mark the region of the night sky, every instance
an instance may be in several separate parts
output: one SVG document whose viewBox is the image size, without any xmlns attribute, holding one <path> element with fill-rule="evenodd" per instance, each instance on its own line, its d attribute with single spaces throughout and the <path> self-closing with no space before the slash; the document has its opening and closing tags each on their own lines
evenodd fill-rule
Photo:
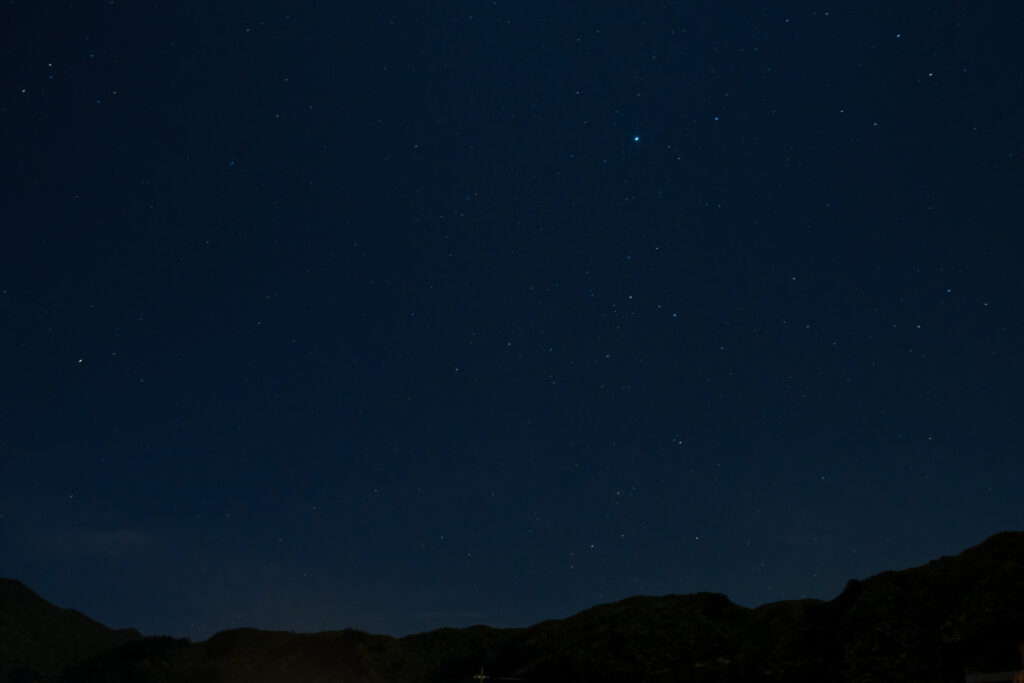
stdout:
<svg viewBox="0 0 1024 683">
<path fill-rule="evenodd" d="M 721 591 L 746 607 L 797 597 L 834 598 L 849 580 L 955 553 L 1001 530 L 1024 528 L 1023 485 L 1024 76 L 1020 68 L 1024 5 L 980 2 L 415 2 L 53 2 L 10 0 L 0 15 L 0 574 L 111 626 L 200 639 L 234 626 L 311 631 L 349 627 L 397 635 L 445 626 L 522 626 L 632 595 Z"/>
</svg>

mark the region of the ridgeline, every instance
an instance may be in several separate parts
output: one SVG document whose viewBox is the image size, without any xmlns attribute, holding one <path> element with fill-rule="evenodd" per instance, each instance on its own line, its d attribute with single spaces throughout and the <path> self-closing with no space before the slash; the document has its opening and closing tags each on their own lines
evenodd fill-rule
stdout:
<svg viewBox="0 0 1024 683">
<path fill-rule="evenodd" d="M 782 601 L 750 609 L 733 604 L 726 595 L 710 593 L 631 598 L 585 610 L 573 616 L 518 629 L 469 628 L 439 630 L 398 638 L 348 630 L 308 634 L 242 629 L 220 632 L 202 643 L 168 637 L 143 637 L 135 630 L 114 631 L 76 612 L 52 606 L 18 581 L 0 580 L 0 683 L 181 683 L 470 683 L 481 673 L 542 683 L 654 681 L 819 683 L 826 680 L 848 682 L 964 682 L 966 672 L 1014 671 L 1021 666 L 1018 644 L 1024 643 L 1024 532 L 1002 532 L 954 557 L 943 557 L 920 567 L 878 574 L 862 581 L 851 580 L 836 599 Z"/>
</svg>

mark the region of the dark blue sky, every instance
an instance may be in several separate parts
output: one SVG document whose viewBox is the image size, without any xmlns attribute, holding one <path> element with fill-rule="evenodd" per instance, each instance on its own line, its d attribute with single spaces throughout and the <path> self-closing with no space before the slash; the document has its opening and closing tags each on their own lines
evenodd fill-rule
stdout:
<svg viewBox="0 0 1024 683">
<path fill-rule="evenodd" d="M 1024 79 L 1018 66 L 1024 8 L 961 2 L 624 3 L 470 2 L 320 4 L 279 2 L 14 3 L 0 7 L 0 84 L 0 573 L 110 625 L 198 639 L 234 626 L 305 630 L 351 627 L 394 634 L 465 624 L 524 625 L 630 595 L 722 591 L 744 606 L 797 597 L 834 598 L 848 579 L 922 563 L 1024 525 L 1020 504 L 1024 269 L 1020 254 Z"/>
</svg>

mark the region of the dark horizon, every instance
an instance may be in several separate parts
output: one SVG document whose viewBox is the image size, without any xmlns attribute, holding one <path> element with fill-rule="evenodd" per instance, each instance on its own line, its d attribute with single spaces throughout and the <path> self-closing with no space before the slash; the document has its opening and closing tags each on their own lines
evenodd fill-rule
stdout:
<svg viewBox="0 0 1024 683">
<path fill-rule="evenodd" d="M 330 627 L 313 631 L 295 631 L 291 629 L 263 628 L 248 624 L 241 624 L 231 628 L 255 628 L 260 630 L 293 632 L 303 634 L 312 634 L 350 629 L 361 630 L 373 635 L 384 635 L 399 638 L 440 629 L 455 628 L 459 629 L 481 626 L 497 629 L 510 628 L 527 628 L 552 620 L 564 619 L 594 608 L 616 603 L 633 598 L 660 598 L 694 594 L 667 593 L 655 595 L 643 594 L 627 596 L 614 600 L 588 606 L 567 615 L 549 617 L 526 624 L 498 625 L 486 623 L 469 623 L 458 626 L 442 625 L 423 631 L 414 631 L 406 633 L 378 633 L 348 625 Z M 154 636 L 167 636 L 190 639 L 194 642 L 201 642 L 226 629 L 214 632 L 203 638 L 198 638 L 167 633 L 146 633 L 134 626 L 128 625 L 116 626 L 102 622 L 72 605 L 59 605 L 48 599 L 19 579 L 11 577 L 0 577 L 0 581 L 11 581 L 17 583 L 57 607 L 78 612 L 95 621 L 115 630 L 137 630 L 145 637 Z M 797 598 L 766 602 L 759 605 L 742 605 L 720 591 L 700 591 L 697 593 L 711 593 L 725 595 L 733 604 L 750 609 L 755 609 L 767 605 L 803 599 Z M 940 556 L 920 564 L 907 567 L 885 569 L 870 576 L 874 576 L 894 571 L 922 568 L 936 560 L 950 557 L 958 552 Z M 853 583 L 866 580 L 871 577 L 851 577 L 839 592 L 831 598 L 805 598 L 827 602 L 839 596 Z M 1024 530 L 1003 530 L 967 548 L 963 548 L 960 552 L 973 549 L 999 535 L 1024 532 Z"/>
</svg>

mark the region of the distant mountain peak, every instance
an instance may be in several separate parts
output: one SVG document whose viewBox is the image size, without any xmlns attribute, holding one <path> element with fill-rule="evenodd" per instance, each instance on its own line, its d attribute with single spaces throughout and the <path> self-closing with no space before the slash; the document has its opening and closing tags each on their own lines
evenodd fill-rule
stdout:
<svg viewBox="0 0 1024 683">
<path fill-rule="evenodd" d="M 102 652 L 143 636 L 134 629 L 112 630 L 75 610 L 56 607 L 34 592 L 18 579 L 0 578 L 0 683 L 16 680 L 51 680 L 60 673 Z"/>
</svg>

